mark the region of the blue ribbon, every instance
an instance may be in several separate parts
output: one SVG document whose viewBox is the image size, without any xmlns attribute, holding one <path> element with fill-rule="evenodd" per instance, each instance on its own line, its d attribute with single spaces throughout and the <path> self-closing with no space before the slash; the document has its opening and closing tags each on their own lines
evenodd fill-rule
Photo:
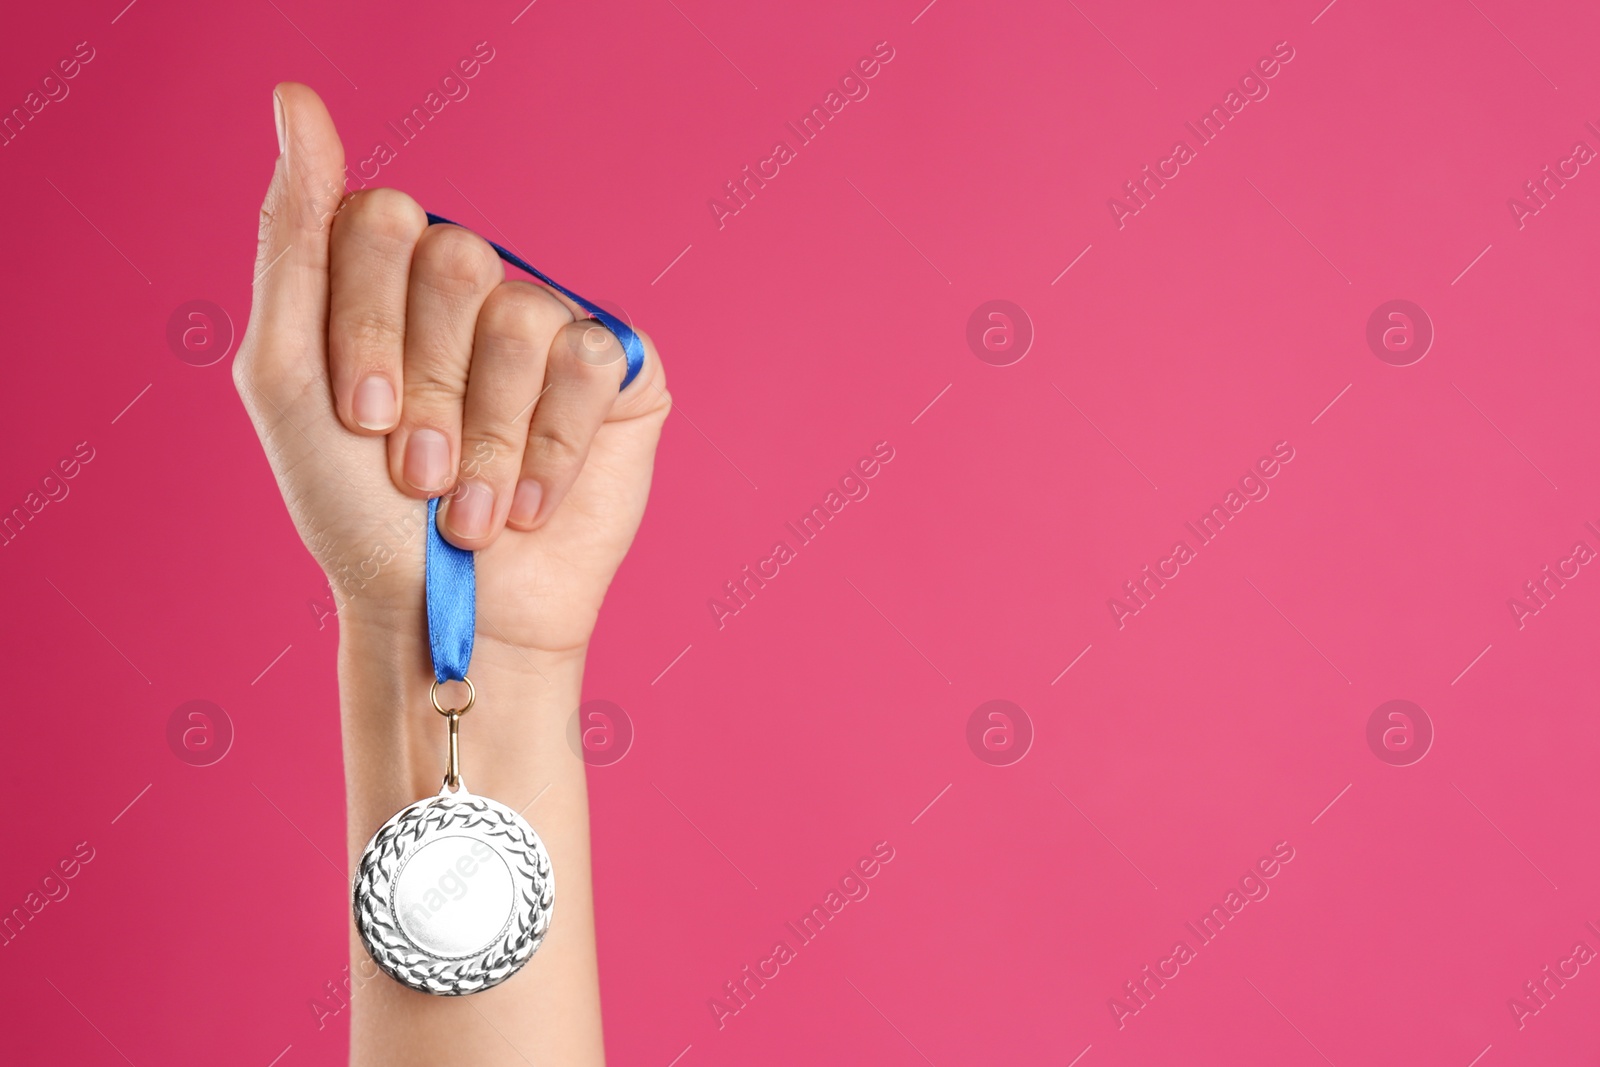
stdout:
<svg viewBox="0 0 1600 1067">
<path fill-rule="evenodd" d="M 452 545 L 440 535 L 436 520 L 440 498 L 429 499 L 426 523 L 425 595 L 430 645 L 436 680 L 440 682 L 464 679 L 472 655 L 475 633 L 475 578 L 474 553 Z"/>
<path fill-rule="evenodd" d="M 563 294 L 583 308 L 617 337 L 625 352 L 627 368 L 621 388 L 626 388 L 637 376 L 643 365 L 645 354 L 641 339 L 631 327 L 609 312 L 556 282 L 511 251 L 492 241 L 488 241 L 500 258 Z M 426 213 L 429 224 L 459 225 L 439 215 Z"/>
<path fill-rule="evenodd" d="M 425 593 L 430 647 L 437 682 L 464 679 L 472 655 L 475 633 L 475 580 L 474 553 L 453 546 L 440 535 L 437 525 L 438 498 L 429 499 L 427 512 Z M 623 347 L 628 367 L 621 387 L 626 388 L 642 369 L 645 354 L 642 341 L 634 330 L 611 313 L 561 285 L 500 244 L 489 242 L 500 258 L 570 298 L 615 335 Z M 458 225 L 443 217 L 428 212 L 428 224 Z"/>
</svg>

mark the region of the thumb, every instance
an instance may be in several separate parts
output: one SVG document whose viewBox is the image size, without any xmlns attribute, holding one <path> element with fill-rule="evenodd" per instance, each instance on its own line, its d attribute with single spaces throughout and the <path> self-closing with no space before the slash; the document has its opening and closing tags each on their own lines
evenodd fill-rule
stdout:
<svg viewBox="0 0 1600 1067">
<path fill-rule="evenodd" d="M 280 150 L 261 210 L 250 322 L 239 356 L 252 366 L 236 368 L 248 374 L 259 389 L 301 387 L 308 378 L 326 376 L 325 340 L 329 290 L 328 253 L 330 225 L 345 195 L 344 152 L 329 112 L 317 94 L 305 85 L 285 81 L 274 88 L 273 101 Z"/>
</svg>

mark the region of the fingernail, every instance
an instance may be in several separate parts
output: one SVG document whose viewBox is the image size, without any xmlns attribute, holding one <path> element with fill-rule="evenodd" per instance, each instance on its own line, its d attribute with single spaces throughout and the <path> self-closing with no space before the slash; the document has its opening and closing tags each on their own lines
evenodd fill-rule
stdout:
<svg viewBox="0 0 1600 1067">
<path fill-rule="evenodd" d="M 363 428 L 371 430 L 388 430 L 395 424 L 397 416 L 396 396 L 393 387 L 387 379 L 374 375 L 361 380 L 354 393 L 352 404 L 355 421 Z"/>
<path fill-rule="evenodd" d="M 537 516 L 542 498 L 542 488 L 538 482 L 532 479 L 525 479 L 520 481 L 515 491 L 510 511 L 510 520 L 521 525 L 531 524 Z"/>
<path fill-rule="evenodd" d="M 488 534 L 494 508 L 494 497 L 492 491 L 481 482 L 467 481 L 451 497 L 448 504 L 446 520 L 451 530 L 459 537 L 466 539 L 477 539 Z"/>
<path fill-rule="evenodd" d="M 448 441 L 443 434 L 431 429 L 420 429 L 411 433 L 407 445 L 403 472 L 406 479 L 414 488 L 426 492 L 432 492 L 442 489 L 448 483 L 450 472 L 450 450 Z"/>
<path fill-rule="evenodd" d="M 273 93 L 274 116 L 280 155 L 286 151 L 286 123 L 284 107 L 281 98 L 275 89 Z"/>
</svg>

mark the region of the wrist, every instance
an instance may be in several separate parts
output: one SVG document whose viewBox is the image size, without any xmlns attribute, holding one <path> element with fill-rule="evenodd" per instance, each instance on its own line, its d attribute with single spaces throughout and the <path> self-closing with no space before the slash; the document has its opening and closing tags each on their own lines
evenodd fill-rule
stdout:
<svg viewBox="0 0 1600 1067">
<path fill-rule="evenodd" d="M 393 614 L 375 620 L 340 617 L 339 680 L 352 851 L 358 850 L 385 819 L 407 803 L 438 791 L 446 762 L 446 721 L 428 699 L 434 678 L 425 624 L 418 609 L 415 625 L 397 624 Z M 553 783 L 561 782 L 568 799 L 583 792 L 583 763 L 567 742 L 569 721 L 579 705 L 585 648 L 555 654 L 521 648 L 478 633 L 469 672 L 477 698 L 461 719 L 461 769 L 468 788 L 519 809 Z M 446 708 L 465 702 L 465 687 L 454 683 L 439 687 L 439 703 Z"/>
<path fill-rule="evenodd" d="M 431 683 L 433 672 L 425 612 L 421 604 L 404 611 L 371 600 L 364 602 L 346 601 L 337 612 L 341 666 L 348 656 L 395 668 L 392 673 L 410 675 L 420 671 Z M 543 687 L 580 678 L 588 650 L 588 640 L 574 646 L 553 651 L 513 642 L 496 628 L 479 624 L 474 637 L 472 662 L 469 672 L 476 682 L 479 675 L 491 672 L 532 681 Z"/>
</svg>

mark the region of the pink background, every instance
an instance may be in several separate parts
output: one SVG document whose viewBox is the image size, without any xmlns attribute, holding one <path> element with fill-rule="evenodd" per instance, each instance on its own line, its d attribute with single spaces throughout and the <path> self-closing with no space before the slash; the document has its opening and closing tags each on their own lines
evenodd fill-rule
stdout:
<svg viewBox="0 0 1600 1067">
<path fill-rule="evenodd" d="M 1585 166 L 1521 229 L 1506 202 L 1600 123 L 1593 5 L 1431 2 L 984 5 L 965 0 L 757 5 L 711 1 L 393 6 L 101 2 L 19 8 L 0 39 L 0 106 L 9 111 L 81 40 L 96 56 L 0 155 L 7 228 L 3 510 L 21 506 L 80 441 L 94 456 L 0 553 L 10 666 L 0 909 L 18 908 L 83 840 L 95 856 L 0 954 L 9 1063 L 342 1064 L 349 1016 L 313 1007 L 347 962 L 334 624 L 318 627 L 322 578 L 297 541 L 223 362 L 195 368 L 168 348 L 167 320 L 184 301 L 210 299 L 245 326 L 257 209 L 274 153 L 269 87 L 296 78 L 322 91 L 356 160 L 482 40 L 496 57 L 380 175 L 436 211 L 513 242 L 580 293 L 621 306 L 661 344 L 678 404 L 665 433 L 650 513 L 601 617 L 585 694 L 623 706 L 638 736 L 623 761 L 590 770 L 607 1046 L 616 1064 L 981 1063 L 1570 1064 L 1595 1062 L 1600 968 L 1567 962 L 1578 942 L 1600 950 L 1594 693 L 1600 581 L 1587 566 L 1521 628 L 1507 602 L 1600 524 L 1593 288 L 1600 178 Z M 1295 459 L 1122 629 L 1106 604 L 1281 440 Z M 1294 50 L 1269 87 L 1119 230 L 1106 203 L 1283 40 Z M 723 629 L 707 605 L 881 440 L 895 459 Z M 721 228 L 707 204 L 883 40 L 894 50 L 869 87 Z M 869 887 L 720 1027 L 710 1003 L 880 841 L 895 852 Z M 1153 966 L 1280 841 L 1294 859 L 1134 1015 L 1123 985 Z M 1389 366 L 1364 339 L 1373 309 L 1398 297 L 1422 306 L 1438 335 L 1420 363 Z M 237 735 L 220 763 L 188 766 L 167 746 L 168 717 L 190 699 L 221 705 Z M 967 346 L 968 317 L 994 298 L 1020 305 L 1037 335 L 1020 363 L 989 366 Z M 1420 705 L 1436 736 L 1421 762 L 1391 766 L 1367 743 L 1368 718 L 1394 698 Z M 996 698 L 1021 706 L 1036 736 L 1020 762 L 986 764 L 966 740 L 973 709 Z M 1578 974 L 1521 1019 L 1509 1004 L 1547 965 Z"/>
</svg>

